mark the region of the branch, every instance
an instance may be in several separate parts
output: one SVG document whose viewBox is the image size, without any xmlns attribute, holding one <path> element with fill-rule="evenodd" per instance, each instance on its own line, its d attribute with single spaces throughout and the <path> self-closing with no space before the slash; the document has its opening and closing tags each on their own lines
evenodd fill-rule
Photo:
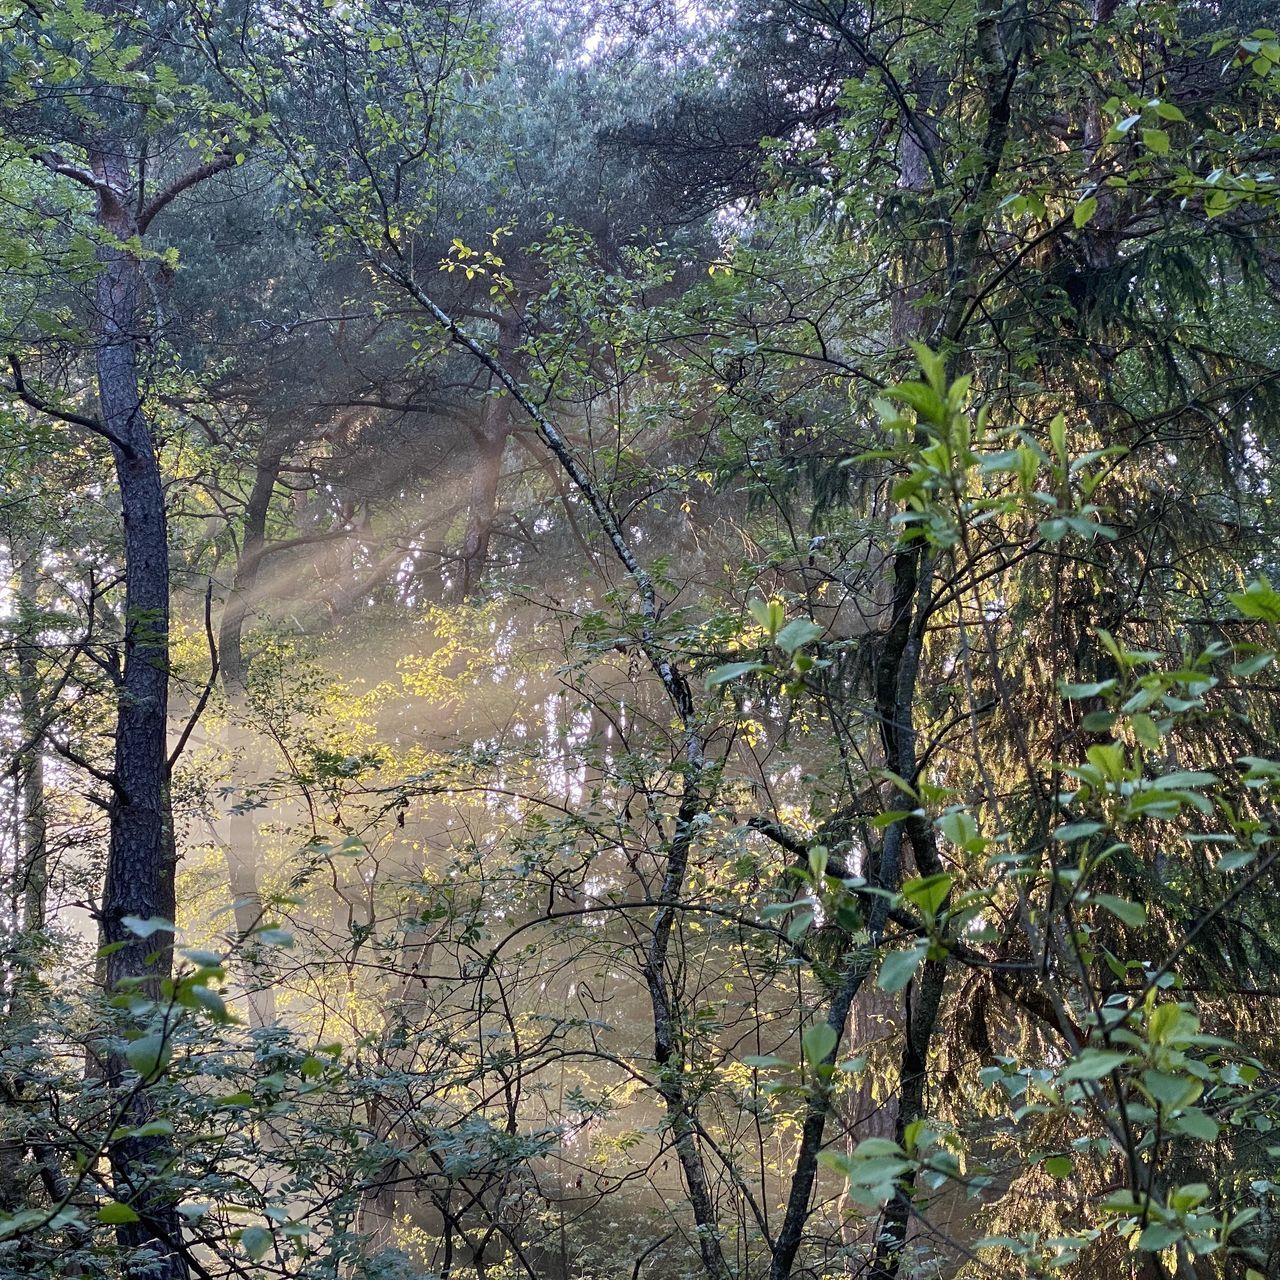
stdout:
<svg viewBox="0 0 1280 1280">
<path fill-rule="evenodd" d="M 527 415 L 576 488 L 586 502 L 614 552 L 634 582 L 639 596 L 642 620 L 640 647 L 663 685 L 684 729 L 688 758 L 695 777 L 703 768 L 702 745 L 697 729 L 697 717 L 691 691 L 683 675 L 657 644 L 658 600 L 652 577 L 636 556 L 605 497 L 579 461 L 571 445 L 544 411 L 531 400 L 509 370 L 426 293 L 409 272 L 396 270 L 375 258 L 375 262 L 443 328 L 452 342 L 471 353 L 486 368 Z"/>
<path fill-rule="evenodd" d="M 207 584 L 204 614 L 205 631 L 210 655 L 211 669 L 208 679 L 176 744 L 168 759 L 166 767 L 170 773 L 183 751 L 207 704 L 215 686 L 220 667 L 219 656 L 212 623 L 212 595 L 213 585 L 211 577 Z"/>
<path fill-rule="evenodd" d="M 56 152 L 46 151 L 35 158 L 53 173 L 65 177 L 93 191 L 104 205 L 122 207 L 124 202 L 124 193 L 120 191 L 109 182 L 99 177 L 89 169 L 73 164 Z"/>
<path fill-rule="evenodd" d="M 26 385 L 17 355 L 9 354 L 8 361 L 14 385 L 0 384 L 3 389 L 14 394 L 30 407 L 49 416 L 72 425 L 79 426 L 103 437 L 127 457 L 133 457 L 133 450 L 127 443 L 97 418 L 85 416 L 52 404 Z"/>
<path fill-rule="evenodd" d="M 122 794 L 119 785 L 114 775 L 97 767 L 70 747 L 68 743 L 60 741 L 51 733 L 45 733 L 45 739 L 57 754 L 83 770 L 118 794 Z"/>
<path fill-rule="evenodd" d="M 207 163 L 197 166 L 177 179 L 145 205 L 137 219 L 138 234 L 144 234 L 153 218 L 180 195 L 219 173 L 233 167 L 237 161 L 231 152 L 222 152 Z"/>
</svg>

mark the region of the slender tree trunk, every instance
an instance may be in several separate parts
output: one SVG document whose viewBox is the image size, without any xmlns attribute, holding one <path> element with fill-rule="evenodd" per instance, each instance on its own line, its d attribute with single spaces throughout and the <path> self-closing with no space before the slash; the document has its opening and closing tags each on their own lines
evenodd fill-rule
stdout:
<svg viewBox="0 0 1280 1280">
<path fill-rule="evenodd" d="M 175 854 L 168 789 L 167 726 L 169 662 L 169 568 L 165 502 L 161 475 L 140 392 L 138 363 L 141 263 L 121 244 L 139 233 L 127 195 L 131 188 L 127 163 L 117 144 L 111 143 L 91 154 L 91 165 L 99 183 L 99 223 L 118 243 L 103 246 L 96 298 L 98 329 L 96 353 L 101 423 L 110 436 L 122 506 L 125 549 L 125 616 L 123 673 L 118 692 L 109 853 L 100 913 L 102 942 L 118 947 L 107 955 L 103 972 L 108 993 L 140 979 L 144 990 L 156 997 L 172 966 L 171 934 L 139 938 L 123 921 L 128 916 L 173 920 L 175 912 Z M 126 1274 L 150 1280 L 185 1279 L 188 1273 L 181 1251 L 181 1229 L 174 1202 L 161 1181 L 172 1156 L 171 1144 L 163 1137 L 128 1137 L 111 1142 L 109 1153 L 117 1197 L 131 1203 L 140 1220 L 117 1228 L 121 1245 L 132 1251 Z M 106 1082 L 123 1087 L 127 1065 L 121 1052 L 107 1054 Z M 125 1126 L 144 1120 L 147 1109 L 145 1090 L 138 1090 L 127 1108 Z"/>
<path fill-rule="evenodd" d="M 478 450 L 471 474 L 471 491 L 467 524 L 463 540 L 461 573 L 458 585 L 459 599 L 467 599 L 478 590 L 489 562 L 491 541 L 497 515 L 499 487 L 507 443 L 513 428 L 514 400 L 495 386 L 484 403 L 479 426 L 472 433 Z M 511 310 L 504 314 L 499 326 L 496 358 L 519 379 L 521 371 L 516 361 L 520 332 L 520 319 L 517 311 Z"/>
<path fill-rule="evenodd" d="M 21 843 L 18 887 L 22 896 L 22 931 L 28 944 L 44 929 L 48 883 L 47 836 L 43 749 L 40 741 L 41 705 L 39 691 L 39 644 L 37 614 L 38 568 L 36 547 L 24 540 L 21 546 L 18 607 L 21 623 L 17 643 L 20 716 L 24 741 L 30 744 L 18 766 L 21 816 Z"/>
<path fill-rule="evenodd" d="M 243 647 L 243 633 L 260 576 L 270 506 L 284 451 L 273 443 L 264 441 L 259 451 L 254 481 L 246 506 L 241 553 L 219 625 L 219 668 L 224 690 L 232 715 L 244 708 L 249 668 Z M 229 839 L 224 845 L 236 932 L 242 945 L 261 919 L 259 836 L 256 810 L 244 803 L 229 816 Z M 242 957 L 251 1029 L 260 1029 L 276 1023 L 275 995 L 268 976 L 254 960 L 251 943 Z M 261 772 L 262 756 L 252 730 L 240 765 L 247 784 L 256 782 Z"/>
<path fill-rule="evenodd" d="M 30 1043 L 33 1033 L 29 1026 L 38 960 L 38 939 L 44 925 L 47 876 L 46 826 L 38 658 L 37 588 L 38 580 L 37 549 L 30 539 L 14 535 L 10 540 L 11 555 L 16 564 L 18 582 L 16 604 L 18 625 L 15 645 L 18 671 L 19 731 L 25 749 L 15 763 L 17 833 L 14 883 L 6 896 L 6 908 L 12 903 L 12 913 L 5 922 L 6 946 L 3 961 L 11 987 L 3 991 L 4 974 L 0 974 L 0 1003 L 11 1043 Z M 23 1167 L 27 1144 L 18 1136 L 0 1139 L 0 1209 L 12 1213 L 24 1206 Z M 22 1090 L 21 1081 L 5 1085 L 6 1100 L 17 1106 Z"/>
<path fill-rule="evenodd" d="M 685 789 L 667 854 L 667 862 L 653 934 L 645 957 L 644 972 L 652 1009 L 657 1090 L 665 1106 L 673 1144 L 683 1172 L 698 1231 L 698 1245 L 705 1273 L 712 1280 L 726 1280 L 730 1273 L 721 1247 L 717 1216 L 703 1158 L 697 1142 L 693 1105 L 687 1096 L 684 1082 L 685 1060 L 679 1021 L 667 972 L 667 959 L 676 913 L 674 906 L 683 891 L 696 821 L 708 808 L 697 773 L 686 778 Z"/>
</svg>

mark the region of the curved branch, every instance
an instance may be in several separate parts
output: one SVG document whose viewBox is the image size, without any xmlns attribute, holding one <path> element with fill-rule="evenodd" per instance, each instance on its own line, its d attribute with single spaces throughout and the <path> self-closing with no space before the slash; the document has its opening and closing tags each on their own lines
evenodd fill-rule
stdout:
<svg viewBox="0 0 1280 1280">
<path fill-rule="evenodd" d="M 180 195 L 210 178 L 235 166 L 236 158 L 232 153 L 222 152 L 204 164 L 197 166 L 177 179 L 144 206 L 137 219 L 137 228 L 140 235 L 145 233 L 154 217 Z"/>
</svg>

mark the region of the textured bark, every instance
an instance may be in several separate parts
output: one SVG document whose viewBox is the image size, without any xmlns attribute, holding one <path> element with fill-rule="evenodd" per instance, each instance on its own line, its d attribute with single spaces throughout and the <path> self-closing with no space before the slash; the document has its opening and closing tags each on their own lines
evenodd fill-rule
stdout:
<svg viewBox="0 0 1280 1280">
<path fill-rule="evenodd" d="M 14 1042 L 30 1043 L 28 1024 L 37 959 L 32 947 L 44 925 L 47 864 L 43 755 L 40 740 L 41 712 L 39 692 L 37 604 L 37 550 L 29 540 L 15 536 L 10 539 L 11 553 L 17 569 L 17 631 L 15 644 L 18 672 L 19 725 L 26 749 L 15 762 L 18 835 L 18 854 L 12 886 L 6 886 L 7 905 L 12 903 L 12 916 L 6 910 L 6 953 L 0 979 L 0 1007 Z M 17 1135 L 0 1139 L 0 1209 L 13 1213 L 26 1202 L 24 1163 L 28 1144 Z M 3 1092 L 16 1109 L 20 1101 L 19 1086 L 5 1083 Z M 3 990 L 6 975 L 12 987 Z"/>
<path fill-rule="evenodd" d="M 172 967 L 171 933 L 139 938 L 123 923 L 126 916 L 173 920 L 175 913 L 175 854 L 168 790 L 167 735 L 169 661 L 169 568 L 166 513 L 161 473 L 141 398 L 138 365 L 141 264 L 126 248 L 104 244 L 95 299 L 97 315 L 96 356 L 101 424 L 111 441 L 124 525 L 125 563 L 124 661 L 117 706 L 109 853 L 100 911 L 102 943 L 119 947 L 106 956 L 103 972 L 108 992 L 138 981 L 155 996 Z M 141 1220 L 116 1229 L 121 1245 L 132 1251 L 126 1273 L 151 1280 L 187 1277 L 178 1214 L 170 1196 L 157 1183 L 172 1155 L 167 1139 L 128 1137 L 111 1143 L 109 1153 L 117 1198 L 131 1202 Z M 132 184 L 121 146 L 111 141 L 91 153 L 91 167 L 99 183 L 99 223 L 117 242 L 129 241 L 138 231 L 126 193 Z M 127 1065 L 121 1053 L 111 1051 L 106 1058 L 106 1082 L 123 1087 Z M 146 1090 L 136 1091 L 124 1117 L 126 1126 L 146 1119 Z"/>
</svg>

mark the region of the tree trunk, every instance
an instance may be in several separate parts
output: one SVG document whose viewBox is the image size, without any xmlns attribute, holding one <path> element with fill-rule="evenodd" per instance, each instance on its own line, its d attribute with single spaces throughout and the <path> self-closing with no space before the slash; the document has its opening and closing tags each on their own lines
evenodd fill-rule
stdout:
<svg viewBox="0 0 1280 1280">
<path fill-rule="evenodd" d="M 173 920 L 175 912 L 175 853 L 168 789 L 167 724 L 169 661 L 169 569 L 165 500 L 160 470 L 141 399 L 138 373 L 140 261 L 120 244 L 139 234 L 127 195 L 131 186 L 124 153 L 114 143 L 91 154 L 91 165 L 99 183 L 99 223 L 116 241 L 100 251 L 102 267 L 95 295 L 98 328 L 96 353 L 101 423 L 111 439 L 122 509 L 125 549 L 125 614 L 123 674 L 118 692 L 109 851 L 100 915 L 102 943 L 119 947 L 107 955 L 103 973 L 109 994 L 132 981 L 155 998 L 172 968 L 172 934 L 140 938 L 123 923 L 126 916 Z M 140 1219 L 116 1229 L 121 1245 L 132 1251 L 125 1273 L 149 1280 L 186 1279 L 178 1214 L 162 1180 L 173 1151 L 167 1139 L 128 1137 L 111 1142 L 109 1153 L 117 1198 L 129 1201 Z M 106 1081 L 121 1088 L 128 1065 L 121 1052 L 107 1054 Z M 138 1090 L 123 1117 L 125 1126 L 142 1122 L 148 1109 L 145 1091 Z"/>
<path fill-rule="evenodd" d="M 47 855 L 47 828 L 44 779 L 44 759 L 40 736 L 41 708 L 39 692 L 37 599 L 38 581 L 37 550 L 32 544 L 20 545 L 15 539 L 15 551 L 21 545 L 18 609 L 21 623 L 16 646 L 19 678 L 19 701 L 23 740 L 30 745 L 18 765 L 21 817 L 21 857 L 18 886 L 22 896 L 22 932 L 28 944 L 44 929 L 48 878 Z"/>
<path fill-rule="evenodd" d="M 250 666 L 243 650 L 243 633 L 258 582 L 266 540 L 267 519 L 284 452 L 278 445 L 264 441 L 259 451 L 254 482 L 246 506 L 241 552 L 219 626 L 219 666 L 224 692 L 232 713 L 243 710 Z M 241 946 L 260 921 L 262 909 L 259 885 L 258 824 L 254 809 L 244 803 L 229 816 L 229 839 L 224 845 L 236 932 Z M 276 1017 L 274 993 L 268 977 L 254 961 L 251 945 L 243 959 L 250 1027 L 257 1030 L 274 1024 Z M 261 753 L 251 732 L 241 763 L 247 787 L 256 782 L 261 771 Z"/>
<path fill-rule="evenodd" d="M 499 486 L 507 442 L 512 431 L 514 402 L 511 397 L 493 388 L 485 402 L 479 426 L 472 432 L 478 450 L 471 474 L 471 491 L 467 524 L 464 536 L 458 592 L 459 599 L 467 599 L 478 591 L 489 561 L 491 540 L 497 514 Z M 516 361 L 520 330 L 519 314 L 509 310 L 500 321 L 496 352 L 498 360 L 518 378 L 522 373 Z"/>
</svg>

